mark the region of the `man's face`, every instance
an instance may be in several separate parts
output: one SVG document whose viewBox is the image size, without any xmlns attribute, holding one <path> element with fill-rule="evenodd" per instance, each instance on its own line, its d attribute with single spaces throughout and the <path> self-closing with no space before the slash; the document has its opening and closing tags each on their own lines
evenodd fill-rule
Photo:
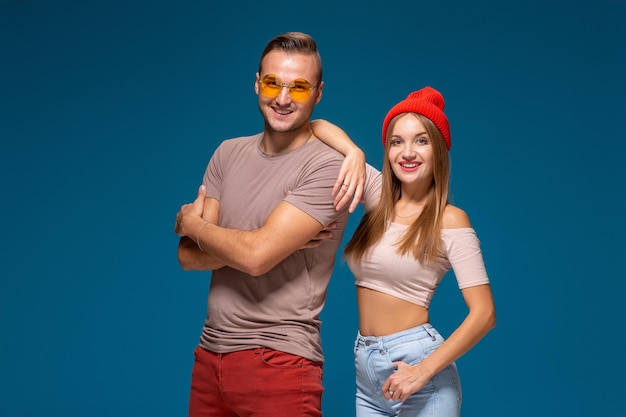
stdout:
<svg viewBox="0 0 626 417">
<path fill-rule="evenodd" d="M 269 53 L 262 60 L 262 72 L 257 74 L 255 85 L 255 90 L 258 96 L 258 102 L 259 108 L 268 128 L 278 133 L 297 132 L 308 122 L 312 114 L 314 106 L 321 100 L 323 83 L 317 84 L 318 65 L 316 59 L 310 55 L 288 53 L 276 50 Z M 267 77 L 273 85 L 265 91 L 261 81 L 269 75 L 274 77 Z M 300 93 L 296 90 L 305 90 L 308 83 L 312 88 L 309 93 Z M 298 87 L 290 93 L 289 85 Z"/>
</svg>

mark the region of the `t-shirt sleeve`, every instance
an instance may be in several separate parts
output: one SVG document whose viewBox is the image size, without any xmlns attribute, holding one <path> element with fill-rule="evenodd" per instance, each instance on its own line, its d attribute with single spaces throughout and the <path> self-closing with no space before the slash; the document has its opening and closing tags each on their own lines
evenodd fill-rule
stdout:
<svg viewBox="0 0 626 417">
<path fill-rule="evenodd" d="M 489 279 L 486 270 L 480 246 L 480 242 L 473 228 L 460 228 L 458 229 L 446 229 L 442 230 L 442 234 L 449 261 L 457 280 L 460 289 L 489 283 Z"/>
<path fill-rule="evenodd" d="M 312 163 L 302 171 L 295 188 L 285 198 L 286 201 L 313 217 L 323 226 L 327 226 L 338 219 L 339 213 L 347 209 L 347 206 L 338 211 L 334 208 L 332 190 L 340 171 L 342 159 L 336 155 L 330 155 L 320 156 Z"/>
<path fill-rule="evenodd" d="M 382 187 L 382 173 L 372 166 L 366 163 L 366 181 L 364 189 L 363 201 L 365 213 L 371 210 L 379 203 Z"/>
<path fill-rule="evenodd" d="M 204 173 L 202 183 L 206 189 L 206 197 L 212 198 L 217 200 L 221 200 L 223 167 L 222 163 L 225 150 L 222 143 L 215 151 L 210 160 Z"/>
</svg>

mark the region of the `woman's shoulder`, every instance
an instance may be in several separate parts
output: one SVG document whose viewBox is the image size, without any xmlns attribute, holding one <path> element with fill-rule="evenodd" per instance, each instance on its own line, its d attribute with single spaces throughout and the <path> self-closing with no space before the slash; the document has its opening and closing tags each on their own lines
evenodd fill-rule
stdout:
<svg viewBox="0 0 626 417">
<path fill-rule="evenodd" d="M 442 222 L 443 229 L 471 228 L 472 226 L 469 217 L 465 211 L 460 208 L 450 204 L 448 204 L 444 211 Z"/>
</svg>

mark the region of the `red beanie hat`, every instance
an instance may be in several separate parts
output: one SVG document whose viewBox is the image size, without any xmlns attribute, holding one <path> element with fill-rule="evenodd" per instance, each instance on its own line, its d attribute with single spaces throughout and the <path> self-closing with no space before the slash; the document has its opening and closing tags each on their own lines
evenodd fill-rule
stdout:
<svg viewBox="0 0 626 417">
<path fill-rule="evenodd" d="M 395 116 L 404 113 L 416 113 L 424 116 L 433 122 L 442 135 L 446 144 L 448 150 L 450 150 L 451 144 L 449 123 L 447 118 L 443 111 L 445 105 L 443 96 L 436 90 L 427 86 L 420 90 L 410 93 L 406 99 L 397 104 L 389 111 L 384 120 L 382 130 L 382 142 L 385 147 L 387 130 L 390 122 Z"/>
</svg>

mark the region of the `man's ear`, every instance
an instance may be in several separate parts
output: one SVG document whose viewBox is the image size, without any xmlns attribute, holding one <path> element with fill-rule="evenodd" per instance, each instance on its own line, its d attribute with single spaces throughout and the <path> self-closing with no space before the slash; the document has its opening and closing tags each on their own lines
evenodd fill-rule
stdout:
<svg viewBox="0 0 626 417">
<path fill-rule="evenodd" d="M 322 80 L 319 85 L 316 89 L 317 96 L 316 99 L 315 104 L 317 104 L 321 101 L 322 97 L 322 92 L 324 84 L 324 83 Z"/>
<path fill-rule="evenodd" d="M 258 96 L 259 93 L 259 86 L 260 76 L 258 72 L 256 74 L 255 82 L 254 86 L 255 92 Z"/>
</svg>

